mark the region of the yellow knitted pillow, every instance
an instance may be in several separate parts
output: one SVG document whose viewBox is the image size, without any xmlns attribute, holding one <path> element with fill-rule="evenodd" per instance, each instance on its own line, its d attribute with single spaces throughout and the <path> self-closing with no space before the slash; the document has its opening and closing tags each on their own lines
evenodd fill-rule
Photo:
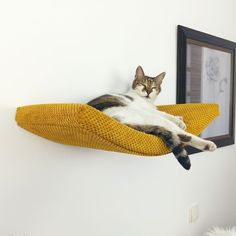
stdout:
<svg viewBox="0 0 236 236">
<path fill-rule="evenodd" d="M 19 126 L 31 132 L 40 136 L 59 143 L 99 149 L 126 153 L 140 155 L 154 156 L 166 154 L 171 152 L 160 138 L 137 131 L 128 127 L 109 117 L 103 113 L 85 104 L 44 104 L 42 105 L 32 105 L 17 108 L 16 119 Z M 194 134 L 199 135 L 219 114 L 219 109 L 217 104 L 178 104 L 176 105 L 168 105 L 158 106 L 158 109 L 174 115 L 183 116 L 185 122 L 187 126 L 187 131 Z"/>
</svg>

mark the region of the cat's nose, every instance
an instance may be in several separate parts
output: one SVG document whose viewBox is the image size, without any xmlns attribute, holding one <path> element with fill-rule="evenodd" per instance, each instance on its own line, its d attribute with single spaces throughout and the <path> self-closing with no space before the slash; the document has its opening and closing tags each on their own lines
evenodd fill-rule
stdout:
<svg viewBox="0 0 236 236">
<path fill-rule="evenodd" d="M 151 92 L 152 91 L 148 91 L 147 89 L 146 93 L 147 93 L 146 97 L 149 98 L 149 96 Z"/>
</svg>

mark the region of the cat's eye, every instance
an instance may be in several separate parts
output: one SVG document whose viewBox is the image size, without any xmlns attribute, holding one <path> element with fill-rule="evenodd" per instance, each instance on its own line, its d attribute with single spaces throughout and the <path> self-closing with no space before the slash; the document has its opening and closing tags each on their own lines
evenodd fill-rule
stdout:
<svg viewBox="0 0 236 236">
<path fill-rule="evenodd" d="M 146 85 L 141 83 L 138 85 L 142 85 L 144 88 L 145 89 L 146 89 Z"/>
</svg>

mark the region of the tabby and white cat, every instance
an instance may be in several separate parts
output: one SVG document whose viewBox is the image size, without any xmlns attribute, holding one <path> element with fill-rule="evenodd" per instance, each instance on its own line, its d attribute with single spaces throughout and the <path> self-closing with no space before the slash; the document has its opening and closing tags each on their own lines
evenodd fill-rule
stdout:
<svg viewBox="0 0 236 236">
<path fill-rule="evenodd" d="M 181 117 L 171 115 L 164 112 L 158 111 L 154 103 L 155 100 L 161 90 L 161 83 L 165 76 L 164 72 L 155 77 L 146 76 L 141 66 L 137 66 L 136 73 L 131 89 L 127 93 L 121 94 L 107 94 L 94 99 L 87 104 L 103 112 L 109 116 L 130 127 L 136 130 L 162 138 L 165 143 L 172 151 L 178 161 L 185 169 L 189 170 L 191 166 L 190 160 L 184 146 L 188 145 L 204 151 L 214 151 L 217 147 L 214 143 L 196 136 L 185 131 L 186 126 Z"/>
</svg>

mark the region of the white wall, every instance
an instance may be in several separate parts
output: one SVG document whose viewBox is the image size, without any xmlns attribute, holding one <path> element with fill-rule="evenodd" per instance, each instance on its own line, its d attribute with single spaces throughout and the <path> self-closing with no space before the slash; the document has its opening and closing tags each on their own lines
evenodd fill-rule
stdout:
<svg viewBox="0 0 236 236">
<path fill-rule="evenodd" d="M 215 153 L 201 153 L 192 156 L 192 169 L 188 172 L 181 168 L 171 154 L 160 158 L 147 158 L 60 145 L 33 135 L 16 126 L 14 119 L 15 108 L 22 105 L 38 103 L 62 103 L 85 102 L 98 95 L 108 92 L 122 92 L 130 85 L 136 66 L 141 64 L 149 75 L 155 75 L 162 71 L 168 72 L 159 99 L 159 104 L 175 103 L 176 91 L 176 25 L 180 24 L 231 40 L 236 42 L 235 15 L 236 4 L 235 0 L 181 0 L 177 1 L 139 0 L 100 1 L 90 0 L 69 1 L 61 0 L 22 1 L 10 0 L 0 2 L 0 151 L 0 236 L 63 236 L 68 235 L 95 236 L 199 236 L 213 225 L 226 226 L 236 224 L 236 172 L 235 145 L 218 149 Z M 195 224 L 188 224 L 187 209 L 193 202 L 199 202 L 200 218 Z"/>
</svg>

